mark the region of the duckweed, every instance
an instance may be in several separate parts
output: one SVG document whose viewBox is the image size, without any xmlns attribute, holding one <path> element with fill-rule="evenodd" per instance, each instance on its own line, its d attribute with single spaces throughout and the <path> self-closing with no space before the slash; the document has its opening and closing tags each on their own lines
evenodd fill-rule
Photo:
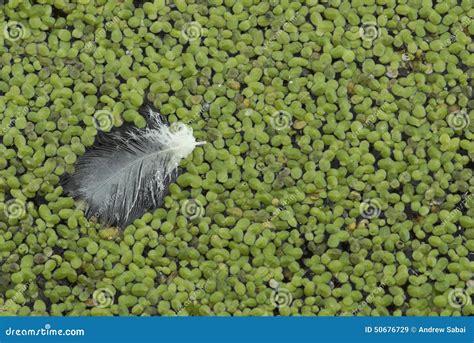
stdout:
<svg viewBox="0 0 474 343">
<path fill-rule="evenodd" d="M 372 2 L 207 1 L 139 2 L 113 0 L 72 3 L 45 1 L 33 6 L 27 1 L 6 1 L 0 7 L 0 180 L 0 312 L 22 316 L 33 315 L 139 316 L 176 315 L 407 315 L 442 316 L 474 314 L 471 301 L 474 245 L 474 180 L 472 172 L 474 136 L 472 33 L 474 12 L 465 2 L 442 2 L 433 7 L 427 2 L 376 4 Z M 144 128 L 147 124 L 141 110 L 149 102 L 170 122 L 183 121 L 192 127 L 197 140 L 207 141 L 180 165 L 180 174 L 171 185 L 160 209 L 152 209 L 125 229 L 106 227 L 85 216 L 85 205 L 65 195 L 60 182 L 73 172 L 78 158 L 107 132 L 129 126 Z M 4 27 L 9 22 L 19 23 L 20 36 Z"/>
</svg>

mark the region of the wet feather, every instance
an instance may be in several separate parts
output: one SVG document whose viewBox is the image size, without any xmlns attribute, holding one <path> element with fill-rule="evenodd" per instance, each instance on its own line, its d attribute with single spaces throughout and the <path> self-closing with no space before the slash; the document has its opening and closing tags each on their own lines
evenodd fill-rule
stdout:
<svg viewBox="0 0 474 343">
<path fill-rule="evenodd" d="M 67 193 L 73 197 L 84 201 L 86 205 L 85 213 L 88 218 L 94 217 L 102 224 L 124 227 L 150 209 L 159 207 L 168 190 L 169 184 L 175 180 L 179 163 L 191 153 L 197 145 L 204 144 L 195 140 L 192 129 L 187 125 L 180 123 L 174 123 L 169 126 L 160 118 L 159 114 L 149 109 L 149 125 L 146 129 L 128 128 L 124 131 L 118 131 L 102 134 L 95 145 L 79 158 L 75 167 L 75 172 L 66 179 L 63 185 Z"/>
</svg>

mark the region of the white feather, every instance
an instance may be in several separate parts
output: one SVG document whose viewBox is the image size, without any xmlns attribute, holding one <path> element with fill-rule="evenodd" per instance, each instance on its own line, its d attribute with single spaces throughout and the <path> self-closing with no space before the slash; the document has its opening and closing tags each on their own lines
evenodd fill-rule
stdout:
<svg viewBox="0 0 474 343">
<path fill-rule="evenodd" d="M 85 201 L 87 205 L 85 214 L 89 217 L 95 216 L 99 222 L 123 227 L 141 215 L 147 210 L 159 206 L 167 192 L 169 183 L 174 180 L 179 163 L 191 153 L 197 145 L 205 144 L 205 142 L 196 142 L 191 128 L 181 123 L 174 123 L 169 126 L 162 122 L 159 115 L 150 110 L 150 117 L 152 121 L 150 127 L 143 129 L 132 128 L 123 133 L 113 132 L 100 139 L 97 145 L 78 160 L 75 171 L 65 182 L 64 187 L 71 196 Z"/>
</svg>

